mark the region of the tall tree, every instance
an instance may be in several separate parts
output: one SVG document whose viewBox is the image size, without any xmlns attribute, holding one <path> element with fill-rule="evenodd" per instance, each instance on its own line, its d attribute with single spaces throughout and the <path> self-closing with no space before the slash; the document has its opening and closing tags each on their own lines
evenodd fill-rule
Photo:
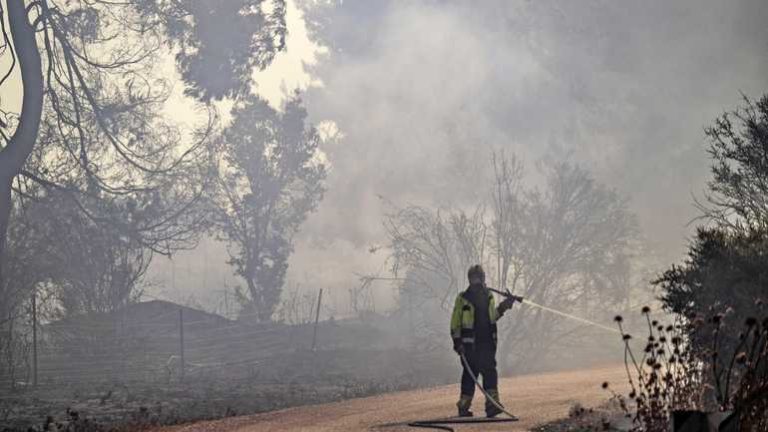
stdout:
<svg viewBox="0 0 768 432">
<path fill-rule="evenodd" d="M 281 113 L 275 110 L 264 100 L 252 95 L 233 108 L 232 123 L 223 133 L 221 140 L 222 159 L 220 174 L 217 224 L 224 238 L 229 244 L 230 262 L 248 287 L 243 296 L 244 304 L 243 314 L 253 314 L 261 322 L 270 319 L 279 301 L 290 256 L 293 250 L 293 237 L 310 212 L 316 208 L 323 195 L 326 169 L 319 152 L 320 137 L 315 128 L 306 124 L 307 113 L 302 104 L 297 94 L 286 103 Z"/>
<path fill-rule="evenodd" d="M 4 44 L 3 55 L 12 55 L 13 66 L 18 68 L 21 75 L 24 98 L 20 115 L 12 135 L 2 134 L 3 143 L 0 152 L 0 263 L 2 263 L 7 243 L 7 233 L 12 204 L 11 185 L 15 177 L 19 174 L 37 139 L 43 107 L 43 96 L 44 92 L 42 62 L 36 39 L 35 30 L 30 22 L 24 1 L 20 0 L 6 2 L 5 8 L 13 40 L 12 47 L 5 26 L 5 17 L 2 17 Z M 5 293 L 0 293 L 0 313 L 6 314 Z M 4 286 L 3 281 L 3 265 L 0 264 L 0 286 Z M 11 73 L 3 75 L 3 81 L 7 81 Z M 9 124 L 4 123 L 0 125 L 8 129 Z"/>
<path fill-rule="evenodd" d="M 568 162 L 547 162 L 541 168 L 546 182 L 542 190 L 535 188 L 519 194 L 502 193 L 501 198 L 507 208 L 517 209 L 513 214 L 503 219 L 496 213 L 494 226 L 500 227 L 501 247 L 496 249 L 504 251 L 508 244 L 514 244 L 513 253 L 502 259 L 502 274 L 509 272 L 511 276 L 506 288 L 535 302 L 602 322 L 610 320 L 609 310 L 621 309 L 629 299 L 633 249 L 636 245 L 637 227 L 634 215 L 627 209 L 626 200 L 615 191 L 597 181 L 587 170 Z M 566 335 L 572 335 L 580 329 L 571 322 L 560 320 L 536 308 L 521 308 L 501 330 L 506 344 L 516 349 L 502 353 L 508 364 L 533 366 L 538 356 L 551 357 L 557 347 L 568 346 Z M 581 340 L 569 338 L 576 343 L 571 348 L 579 348 Z"/>
<path fill-rule="evenodd" d="M 487 218 L 482 211 L 482 202 L 472 216 L 460 210 L 437 211 L 422 207 L 409 207 L 388 215 L 385 224 L 392 250 L 391 261 L 393 270 L 405 273 L 400 299 L 423 302 L 425 297 L 431 297 L 433 306 L 421 305 L 420 311 L 442 314 L 431 318 L 444 323 L 444 312 L 433 304 L 446 308 L 446 300 L 465 287 L 466 271 L 470 263 L 482 263 L 489 273 L 489 284 L 503 287 L 532 300 L 558 309 L 601 320 L 609 319 L 605 305 L 619 306 L 627 297 L 632 248 L 637 229 L 634 217 L 627 209 L 625 201 L 614 191 L 596 181 L 586 170 L 568 162 L 546 162 L 541 167 L 546 183 L 544 189 L 524 187 L 521 162 L 498 153 L 493 160 L 495 179 L 491 192 L 493 213 Z M 535 367 L 537 356 L 550 354 L 558 339 L 574 331 L 573 326 L 546 315 L 540 309 L 520 308 L 501 326 L 500 333 L 505 345 L 514 349 L 501 352 L 506 364 L 520 368 Z"/>
<path fill-rule="evenodd" d="M 711 318 L 726 311 L 721 322 L 724 328 L 740 326 L 747 317 L 759 317 L 764 304 L 768 301 L 768 261 L 766 253 L 768 249 L 768 94 L 756 101 L 745 98 L 742 108 L 721 115 L 705 132 L 709 140 L 708 151 L 710 155 L 712 176 L 709 181 L 705 202 L 698 202 L 704 224 L 698 227 L 689 247 L 685 261 L 679 265 L 673 265 L 653 282 L 662 289 L 661 301 L 668 310 L 687 318 Z M 702 359 L 708 362 L 722 362 L 728 360 L 741 339 L 736 333 L 723 331 L 720 337 L 721 355 L 716 359 Z M 691 331 L 691 342 L 702 347 L 711 347 L 712 333 Z"/>
<path fill-rule="evenodd" d="M 154 219 L 133 232 L 140 243 L 157 252 L 168 253 L 190 241 L 189 228 L 178 221 L 202 195 L 202 182 L 186 182 L 184 188 L 178 185 L 183 175 L 203 176 L 206 142 L 213 125 L 213 113 L 185 140 L 180 130 L 161 114 L 170 92 L 167 70 L 161 69 L 163 55 L 176 51 L 176 63 L 187 86 L 187 93 L 204 101 L 216 98 L 241 96 L 249 91 L 252 67 L 264 68 L 285 44 L 284 0 L 224 0 L 212 1 L 128 0 L 123 2 L 72 0 L 5 0 L 2 24 L 2 54 L 12 66 L 0 79 L 0 86 L 15 85 L 14 76 L 21 80 L 23 97 L 21 113 L 0 125 L 0 261 L 4 255 L 12 198 L 12 183 L 20 177 L 50 187 L 68 188 L 73 199 L 96 189 L 113 195 L 134 196 L 149 194 L 173 195 L 167 206 L 155 206 Z M 37 147 L 47 147 L 44 168 L 36 171 L 24 167 Z M 6 309 L 5 296 L 0 292 L 0 309 Z"/>
</svg>

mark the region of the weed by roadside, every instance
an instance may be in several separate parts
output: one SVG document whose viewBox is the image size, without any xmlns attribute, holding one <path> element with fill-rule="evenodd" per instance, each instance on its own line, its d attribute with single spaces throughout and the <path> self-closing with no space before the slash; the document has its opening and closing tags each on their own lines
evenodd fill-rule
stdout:
<svg viewBox="0 0 768 432">
<path fill-rule="evenodd" d="M 632 336 L 623 331 L 621 315 L 615 318 L 624 342 L 625 366 L 631 391 L 626 397 L 612 391 L 606 382 L 602 387 L 612 392 L 612 397 L 622 408 L 635 425 L 633 430 L 648 432 L 667 432 L 674 411 L 687 410 L 706 412 L 721 411 L 734 411 L 741 432 L 762 432 L 768 429 L 768 319 L 747 318 L 740 330 L 724 325 L 724 317 L 729 311 L 720 312 L 711 307 L 709 316 L 678 316 L 672 324 L 665 325 L 651 318 L 650 309 L 646 306 L 642 310 L 648 325 L 648 334 L 642 355 L 636 355 L 631 345 Z M 726 332 L 738 332 L 736 347 L 725 347 L 720 342 Z M 762 302 L 758 301 L 762 311 Z"/>
</svg>

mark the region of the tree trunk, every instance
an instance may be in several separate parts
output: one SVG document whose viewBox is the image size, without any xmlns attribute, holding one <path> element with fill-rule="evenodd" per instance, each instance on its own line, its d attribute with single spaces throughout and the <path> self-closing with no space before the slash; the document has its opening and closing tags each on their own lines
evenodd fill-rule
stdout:
<svg viewBox="0 0 768 432">
<path fill-rule="evenodd" d="M 8 294 L 11 292 L 6 290 L 6 285 L 3 279 L 3 268 L 5 265 L 4 255 L 6 246 L 6 239 L 10 216 L 11 204 L 11 178 L 6 178 L 6 176 L 0 176 L 0 231 L 0 266 L 0 324 L 8 316 L 10 299 Z"/>
<path fill-rule="evenodd" d="M 249 271 L 247 277 L 245 277 L 250 298 L 251 305 L 252 309 L 252 315 L 255 315 L 257 320 L 260 320 L 260 304 L 258 294 L 259 296 L 259 291 L 257 286 L 255 282 L 255 277 L 252 271 Z"/>
<path fill-rule="evenodd" d="M 0 286 L 3 286 L 2 264 L 7 242 L 7 234 L 12 204 L 11 197 L 11 187 L 13 179 L 20 172 L 31 152 L 37 139 L 42 114 L 43 100 L 43 82 L 41 60 L 34 29 L 29 22 L 24 0 L 7 0 L 6 4 L 13 48 L 16 54 L 22 82 L 23 92 L 22 108 L 17 129 L 7 144 L 0 152 Z M 1 303 L 10 299 L 0 298 Z"/>
</svg>

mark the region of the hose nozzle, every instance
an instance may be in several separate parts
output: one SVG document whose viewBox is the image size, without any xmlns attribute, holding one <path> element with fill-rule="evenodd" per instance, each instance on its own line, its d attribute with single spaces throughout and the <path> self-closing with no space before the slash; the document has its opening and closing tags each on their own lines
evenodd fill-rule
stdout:
<svg viewBox="0 0 768 432">
<path fill-rule="evenodd" d="M 524 297 L 512 294 L 507 290 L 508 291 L 503 291 L 493 288 L 488 287 L 489 290 L 496 293 L 501 295 L 507 298 L 512 298 L 514 301 L 522 303 L 524 301 Z"/>
</svg>

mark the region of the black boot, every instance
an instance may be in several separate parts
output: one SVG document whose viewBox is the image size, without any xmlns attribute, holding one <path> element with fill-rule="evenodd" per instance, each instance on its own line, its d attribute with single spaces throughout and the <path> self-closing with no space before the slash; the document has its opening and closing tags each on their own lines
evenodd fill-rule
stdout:
<svg viewBox="0 0 768 432">
<path fill-rule="evenodd" d="M 503 412 L 503 410 L 489 400 L 488 399 L 489 395 L 496 403 L 500 404 L 499 397 L 499 393 L 497 389 L 488 389 L 487 394 L 485 407 L 486 415 L 489 419 L 495 417 Z"/>
<path fill-rule="evenodd" d="M 490 405 L 492 406 L 486 407 L 486 416 L 489 418 L 493 418 L 502 413 L 503 411 L 494 405 Z"/>
<path fill-rule="evenodd" d="M 458 410 L 458 417 L 473 417 L 473 413 L 468 409 L 464 409 L 460 408 Z"/>
<path fill-rule="evenodd" d="M 468 395 L 461 395 L 459 400 L 457 404 L 458 410 L 458 417 L 473 417 L 473 413 L 469 409 L 471 405 L 472 401 L 472 396 Z"/>
</svg>

